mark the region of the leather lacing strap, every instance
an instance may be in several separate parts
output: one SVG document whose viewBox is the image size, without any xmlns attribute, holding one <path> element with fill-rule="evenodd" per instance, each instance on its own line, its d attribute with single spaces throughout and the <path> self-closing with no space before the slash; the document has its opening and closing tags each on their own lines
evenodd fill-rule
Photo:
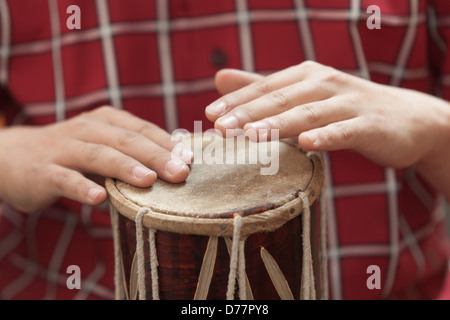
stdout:
<svg viewBox="0 0 450 320">
<path fill-rule="evenodd" d="M 247 299 L 246 283 L 245 262 L 245 255 L 244 251 L 245 245 L 245 239 L 241 239 L 241 231 L 243 223 L 243 218 L 239 215 L 234 216 L 233 231 L 233 235 L 231 251 L 230 263 L 230 267 L 226 297 L 227 300 L 233 300 L 235 291 L 236 282 L 236 278 L 238 279 L 239 293 L 241 301 Z"/>
<path fill-rule="evenodd" d="M 148 212 L 152 210 L 148 208 L 141 208 L 137 213 L 135 222 L 136 226 L 136 244 L 137 266 L 138 282 L 139 300 L 146 300 L 145 272 L 145 258 L 144 254 L 143 231 L 143 226 L 142 224 L 143 216 Z M 157 230 L 149 228 L 148 230 L 149 234 L 150 259 L 150 263 L 152 286 L 152 296 L 153 300 L 159 300 L 159 283 L 157 267 L 158 269 L 158 263 L 155 239 L 156 231 Z"/>
<path fill-rule="evenodd" d="M 298 195 L 301 197 L 303 205 L 302 220 L 302 227 L 303 231 L 302 238 L 302 250 L 303 254 L 302 269 L 302 274 L 301 278 L 302 284 L 300 298 L 306 300 L 315 300 L 316 298 L 314 273 L 313 268 L 312 252 L 311 247 L 311 222 L 310 224 L 311 215 L 309 203 L 309 200 L 306 194 L 303 192 Z"/>
<path fill-rule="evenodd" d="M 123 300 L 125 297 L 125 289 L 123 283 L 122 263 L 121 259 L 122 259 L 120 246 L 119 215 L 118 211 L 110 204 L 110 211 L 112 231 L 113 236 L 114 250 L 114 262 L 115 266 L 114 273 L 115 295 L 115 300 Z"/>
</svg>

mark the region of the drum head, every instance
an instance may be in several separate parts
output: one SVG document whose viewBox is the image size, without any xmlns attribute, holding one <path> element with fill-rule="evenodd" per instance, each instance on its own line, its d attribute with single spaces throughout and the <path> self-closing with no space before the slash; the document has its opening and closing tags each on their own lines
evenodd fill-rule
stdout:
<svg viewBox="0 0 450 320">
<path fill-rule="evenodd" d="M 297 145 L 289 141 L 276 141 L 264 143 L 257 143 L 251 142 L 247 139 L 224 139 L 217 137 L 223 145 L 223 160 L 208 164 L 208 156 L 213 156 L 218 149 L 213 150 L 214 145 L 211 136 L 198 134 L 189 139 L 183 139 L 183 143 L 191 146 L 196 157 L 190 167 L 191 171 L 186 181 L 175 185 L 159 179 L 149 188 L 139 188 L 120 181 L 115 182 L 117 190 L 128 200 L 140 207 L 147 207 L 156 212 L 171 215 L 200 218 L 230 218 L 237 212 L 243 216 L 255 214 L 279 207 L 298 197 L 298 192 L 307 190 L 315 172 L 313 163 Z M 195 150 L 199 145 L 201 149 L 203 158 L 198 160 Z M 234 150 L 234 160 L 230 162 L 230 154 Z M 264 170 L 270 174 L 263 174 Z"/>
</svg>

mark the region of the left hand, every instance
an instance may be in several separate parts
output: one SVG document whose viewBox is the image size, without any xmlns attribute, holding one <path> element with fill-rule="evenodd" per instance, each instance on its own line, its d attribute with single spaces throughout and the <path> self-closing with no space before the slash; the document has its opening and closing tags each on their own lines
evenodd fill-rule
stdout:
<svg viewBox="0 0 450 320">
<path fill-rule="evenodd" d="M 279 138 L 297 137 L 300 145 L 306 150 L 325 151 L 348 149 L 358 152 L 378 164 L 387 167 L 402 168 L 443 156 L 443 149 L 449 154 L 450 146 L 450 106 L 446 101 L 416 91 L 383 85 L 359 78 L 314 62 L 308 61 L 265 77 L 241 71 L 228 69 L 220 71 L 216 76 L 216 86 L 223 96 L 206 108 L 206 117 L 215 123 L 215 127 L 224 134 L 227 129 L 243 128 L 244 133 L 252 129 L 262 130 L 270 135 L 270 130 L 279 129 Z"/>
</svg>

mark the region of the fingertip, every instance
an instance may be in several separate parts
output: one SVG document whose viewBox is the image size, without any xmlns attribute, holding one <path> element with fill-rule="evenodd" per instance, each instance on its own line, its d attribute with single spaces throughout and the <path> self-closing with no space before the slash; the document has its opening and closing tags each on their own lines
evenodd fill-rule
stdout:
<svg viewBox="0 0 450 320">
<path fill-rule="evenodd" d="M 148 168 L 141 165 L 136 165 L 132 170 L 134 178 L 138 180 L 141 180 L 153 174 L 155 174 L 152 170 L 148 169 Z"/>
<path fill-rule="evenodd" d="M 214 121 L 218 118 L 226 113 L 227 109 L 229 109 L 226 102 L 225 101 L 217 100 L 208 105 L 205 109 L 205 114 L 209 121 Z"/>
<path fill-rule="evenodd" d="M 143 186 L 146 187 L 151 186 L 157 179 L 157 173 L 153 171 L 152 171 L 142 179 Z"/>
<path fill-rule="evenodd" d="M 218 116 L 216 116 L 212 114 L 206 109 L 205 110 L 205 115 L 206 117 L 209 121 L 214 123 L 217 117 Z"/>
<path fill-rule="evenodd" d="M 242 88 L 250 84 L 255 81 L 259 80 L 263 78 L 263 76 L 258 74 L 242 70 L 229 68 L 227 69 L 223 69 L 218 71 L 215 76 L 215 85 L 220 94 L 224 95 L 232 92 Z"/>
<path fill-rule="evenodd" d="M 225 84 L 230 81 L 230 77 L 233 77 L 233 72 L 237 70 L 229 68 L 223 68 L 216 72 L 214 79 L 216 87 L 220 93 L 224 94 L 227 93 L 225 89 Z"/>
<path fill-rule="evenodd" d="M 218 70 L 215 75 L 215 81 L 216 81 L 220 80 L 223 76 L 227 76 L 233 69 L 229 68 L 223 68 L 219 70 Z"/>
<path fill-rule="evenodd" d="M 319 150 L 322 146 L 321 139 L 318 132 L 316 131 L 308 131 L 300 134 L 298 138 L 298 142 L 301 147 L 306 150 Z"/>
<path fill-rule="evenodd" d="M 184 170 L 175 175 L 170 178 L 170 182 L 175 183 L 180 183 L 185 182 L 189 175 L 190 171 L 189 167 L 187 165 Z"/>
<path fill-rule="evenodd" d="M 187 164 L 191 164 L 194 159 L 194 154 L 190 147 L 189 147 L 181 142 L 178 142 L 173 148 L 171 151 L 171 157 L 173 158 L 177 158 L 186 163 Z"/>
<path fill-rule="evenodd" d="M 217 134 L 221 135 L 223 137 L 227 137 L 227 129 L 221 125 L 222 124 L 216 121 L 214 124 L 214 129 L 215 129 Z"/>
<path fill-rule="evenodd" d="M 165 167 L 165 174 L 161 177 L 164 179 L 170 182 L 174 183 L 178 183 L 182 182 L 186 180 L 190 172 L 189 166 L 184 162 L 179 159 L 175 158 L 167 161 Z"/>
<path fill-rule="evenodd" d="M 107 193 L 105 189 L 99 186 L 90 187 L 87 193 L 87 203 L 93 205 L 98 205 L 106 201 L 107 197 Z"/>
<path fill-rule="evenodd" d="M 234 87 L 235 89 L 240 88 L 260 79 L 264 76 L 254 73 L 243 70 L 230 68 L 224 68 L 220 70 L 215 74 L 215 83 L 219 90 L 222 86 L 223 89 L 232 88 Z M 224 91 L 227 92 L 227 90 Z"/>
<path fill-rule="evenodd" d="M 249 140 L 254 142 L 261 141 L 267 141 L 269 137 L 270 137 L 273 130 L 279 130 L 277 129 L 272 129 L 270 125 L 266 121 L 262 120 L 263 121 L 258 121 L 245 124 L 243 128 L 245 136 L 249 138 Z"/>
</svg>

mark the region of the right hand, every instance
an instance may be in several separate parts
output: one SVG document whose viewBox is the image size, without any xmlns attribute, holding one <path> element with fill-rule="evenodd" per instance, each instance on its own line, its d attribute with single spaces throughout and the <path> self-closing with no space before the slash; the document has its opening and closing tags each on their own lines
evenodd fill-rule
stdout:
<svg viewBox="0 0 450 320">
<path fill-rule="evenodd" d="M 185 164 L 186 160 L 172 159 L 171 152 L 176 143 L 172 141 L 170 134 L 157 126 L 132 115 L 128 112 L 108 107 L 103 107 L 87 112 L 65 121 L 41 127 L 27 126 L 12 127 L 0 130 L 0 149 L 2 153 L 0 160 L 0 199 L 10 204 L 17 209 L 29 213 L 48 207 L 62 196 L 85 204 L 99 205 L 107 199 L 106 189 L 101 185 L 105 177 L 113 177 L 139 187 L 147 187 L 153 184 L 158 176 L 167 181 L 175 183 L 184 181 L 189 173 L 189 167 Z"/>
</svg>

